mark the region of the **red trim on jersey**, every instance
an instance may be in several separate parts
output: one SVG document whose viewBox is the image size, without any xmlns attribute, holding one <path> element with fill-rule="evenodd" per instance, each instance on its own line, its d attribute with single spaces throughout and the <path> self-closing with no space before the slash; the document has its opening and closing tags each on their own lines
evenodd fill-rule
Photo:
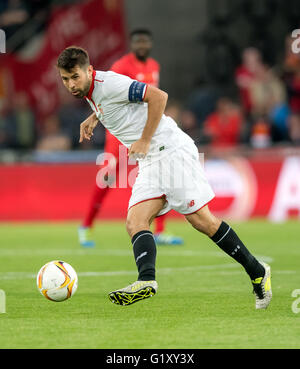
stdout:
<svg viewBox="0 0 300 369">
<path fill-rule="evenodd" d="M 96 105 L 94 101 L 92 100 L 94 99 L 90 99 L 90 100 L 93 104 L 97 112 L 98 112 L 97 106 Z"/>
<path fill-rule="evenodd" d="M 133 204 L 130 208 L 129 206 L 128 211 L 133 207 L 141 203 L 152 200 L 166 198 L 166 197 L 165 193 L 164 195 L 157 197 L 146 199 L 136 203 L 137 204 Z"/>
<path fill-rule="evenodd" d="M 148 86 L 146 83 L 146 85 L 144 93 L 142 101 L 143 100 L 144 102 L 144 98 L 145 98 Z"/>
<path fill-rule="evenodd" d="M 87 97 L 90 101 L 91 99 L 94 88 L 94 84 L 95 80 L 96 72 L 94 69 L 92 75 L 92 80 L 91 84 Z"/>
<path fill-rule="evenodd" d="M 197 210 L 191 213 L 186 214 L 180 213 L 185 216 L 186 216 L 194 214 L 201 210 L 203 208 L 211 202 L 215 197 L 215 196 L 205 204 L 202 206 Z"/>
<path fill-rule="evenodd" d="M 90 100 L 93 104 L 96 110 L 97 111 L 98 111 L 97 107 L 95 103 L 92 98 L 92 96 L 94 89 L 94 85 L 95 81 L 100 82 L 104 82 L 100 80 L 96 80 L 95 78 L 96 74 L 96 72 L 94 69 L 92 75 L 92 80 L 90 88 L 88 92 L 88 94 L 85 98 Z"/>
</svg>

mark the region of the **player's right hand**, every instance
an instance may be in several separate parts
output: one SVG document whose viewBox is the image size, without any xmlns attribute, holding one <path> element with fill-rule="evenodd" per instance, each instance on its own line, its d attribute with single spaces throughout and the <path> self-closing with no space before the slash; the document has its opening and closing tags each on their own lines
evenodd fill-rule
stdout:
<svg viewBox="0 0 300 369">
<path fill-rule="evenodd" d="M 97 126 L 98 122 L 97 116 L 94 112 L 92 115 L 88 117 L 85 121 L 80 124 L 80 136 L 79 143 L 83 142 L 84 139 L 90 140 L 91 136 L 93 135 L 93 131 L 96 126 Z"/>
</svg>

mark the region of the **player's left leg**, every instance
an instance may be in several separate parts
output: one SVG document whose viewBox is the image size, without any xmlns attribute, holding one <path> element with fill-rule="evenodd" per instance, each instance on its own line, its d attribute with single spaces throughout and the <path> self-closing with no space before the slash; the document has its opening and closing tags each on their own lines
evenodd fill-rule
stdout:
<svg viewBox="0 0 300 369">
<path fill-rule="evenodd" d="M 139 203 L 129 209 L 127 217 L 126 228 L 132 242 L 134 256 L 138 271 L 138 278 L 136 282 L 124 288 L 111 292 L 109 295 L 111 302 L 121 305 L 128 305 L 152 296 L 156 293 L 158 286 L 155 279 L 156 245 L 152 232 L 150 230 L 151 223 L 158 213 L 163 209 L 165 202 L 165 198 L 159 198 L 157 199 L 153 199 Z"/>
<path fill-rule="evenodd" d="M 194 228 L 210 237 L 213 242 L 234 259 L 242 265 L 248 274 L 252 282 L 254 292 L 256 296 L 256 309 L 266 309 L 272 299 L 271 282 L 271 275 L 270 266 L 264 263 L 259 262 L 249 251 L 234 231 L 229 225 L 215 217 L 209 210 L 208 206 L 206 206 L 195 213 L 186 216 L 187 220 Z"/>
</svg>

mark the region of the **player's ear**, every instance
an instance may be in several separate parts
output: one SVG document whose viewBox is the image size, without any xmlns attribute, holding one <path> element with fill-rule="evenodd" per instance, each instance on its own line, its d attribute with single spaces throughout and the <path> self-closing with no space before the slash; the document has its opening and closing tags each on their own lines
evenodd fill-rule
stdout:
<svg viewBox="0 0 300 369">
<path fill-rule="evenodd" d="M 93 70 L 94 70 L 92 65 L 89 65 L 87 69 L 87 72 L 90 79 L 92 75 L 93 74 Z"/>
</svg>

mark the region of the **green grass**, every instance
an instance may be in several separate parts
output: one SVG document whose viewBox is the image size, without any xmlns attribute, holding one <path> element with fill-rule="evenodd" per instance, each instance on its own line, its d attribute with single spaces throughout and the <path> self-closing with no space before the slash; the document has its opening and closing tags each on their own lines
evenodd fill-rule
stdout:
<svg viewBox="0 0 300 369">
<path fill-rule="evenodd" d="M 282 224 L 270 224 L 262 220 L 233 224 L 234 228 L 251 251 L 259 258 L 271 261 L 272 272 L 273 301 L 266 311 L 255 311 L 250 281 L 241 266 L 221 251 L 206 237 L 198 233 L 185 222 L 168 222 L 168 232 L 185 237 L 185 246 L 159 246 L 157 258 L 157 279 L 160 289 L 155 297 L 126 307 L 113 305 L 107 298 L 107 292 L 133 282 L 136 278 L 136 270 L 129 238 L 122 223 L 97 223 L 94 232 L 97 245 L 95 249 L 81 249 L 77 243 L 77 223 L 30 223 L 0 224 L 0 288 L 6 292 L 6 314 L 0 314 L 0 348 L 43 348 L 160 349 L 235 348 L 300 348 L 300 314 L 292 313 L 292 304 L 295 299 L 291 295 L 293 290 L 300 288 L 299 258 L 300 254 L 299 231 L 299 222 L 293 221 Z M 72 264 L 79 276 L 78 290 L 70 300 L 59 303 L 48 301 L 37 290 L 35 276 L 42 265 L 53 259 L 60 259 Z M 92 276 L 87 272 L 96 272 Z"/>
</svg>

